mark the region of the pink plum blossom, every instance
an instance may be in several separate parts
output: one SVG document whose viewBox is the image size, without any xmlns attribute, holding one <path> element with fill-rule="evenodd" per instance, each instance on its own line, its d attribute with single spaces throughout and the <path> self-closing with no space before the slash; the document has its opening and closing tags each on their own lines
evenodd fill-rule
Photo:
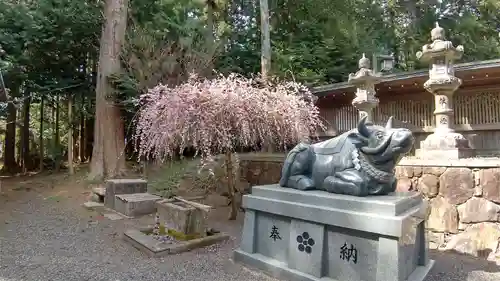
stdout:
<svg viewBox="0 0 500 281">
<path fill-rule="evenodd" d="M 140 97 L 141 107 L 139 111 L 136 126 L 135 138 L 138 142 L 139 157 L 152 158 L 163 161 L 174 156 L 176 152 L 181 152 L 188 147 L 192 147 L 204 158 L 231 151 L 238 147 L 256 147 L 271 140 L 273 145 L 283 148 L 306 140 L 318 132 L 318 128 L 324 129 L 319 114 L 319 110 L 314 104 L 314 97 L 305 86 L 295 82 L 279 82 L 267 87 L 258 87 L 255 79 L 246 78 L 236 74 L 226 76 L 220 75 L 213 79 L 200 79 L 192 75 L 186 83 L 173 87 L 160 84 Z"/>
</svg>

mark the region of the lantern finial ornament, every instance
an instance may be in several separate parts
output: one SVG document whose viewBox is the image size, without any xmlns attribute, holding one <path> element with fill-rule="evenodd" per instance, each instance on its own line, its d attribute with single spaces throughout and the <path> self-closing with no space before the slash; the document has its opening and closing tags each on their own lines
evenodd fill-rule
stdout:
<svg viewBox="0 0 500 281">
<path fill-rule="evenodd" d="M 353 85 L 357 88 L 356 93 L 356 97 L 353 99 L 352 104 L 359 112 L 359 117 L 363 118 L 365 115 L 368 122 L 373 122 L 372 117 L 373 108 L 374 108 L 378 105 L 379 101 L 375 96 L 375 84 L 380 83 L 381 77 L 373 72 L 370 68 L 370 60 L 366 56 L 364 52 L 361 58 L 358 63 L 359 69 L 355 74 L 349 74 L 349 84 Z"/>
<path fill-rule="evenodd" d="M 445 30 L 441 27 L 440 26 L 438 22 L 435 23 L 435 29 L 434 27 L 431 31 L 431 39 L 432 41 L 441 40 L 445 40 Z"/>
<path fill-rule="evenodd" d="M 363 68 L 369 69 L 370 68 L 370 64 L 371 64 L 369 59 L 367 58 L 366 57 L 364 52 L 362 55 L 362 58 L 359 60 L 358 65 L 360 69 Z"/>
</svg>

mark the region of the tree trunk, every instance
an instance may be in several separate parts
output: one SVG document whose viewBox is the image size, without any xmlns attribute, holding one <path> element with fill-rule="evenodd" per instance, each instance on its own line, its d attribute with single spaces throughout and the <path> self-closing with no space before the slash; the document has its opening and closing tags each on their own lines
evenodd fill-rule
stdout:
<svg viewBox="0 0 500 281">
<path fill-rule="evenodd" d="M 213 73 L 212 73 L 214 66 L 213 60 L 215 56 L 216 48 L 216 44 L 214 35 L 215 29 L 214 20 L 214 16 L 216 5 L 215 0 L 206 0 L 207 10 L 207 22 L 206 39 L 205 37 L 207 52 L 206 57 L 206 61 L 207 65 L 205 67 L 205 77 L 211 77 Z"/>
<path fill-rule="evenodd" d="M 55 157 L 55 168 L 56 172 L 60 172 L 60 165 L 61 157 L 62 152 L 60 148 L 60 134 L 59 127 L 60 111 L 60 107 L 59 103 L 60 99 L 59 95 L 56 96 L 55 113 L 55 119 L 54 123 L 55 129 L 54 141 Z"/>
<path fill-rule="evenodd" d="M 237 206 L 235 198 L 235 184 L 233 176 L 233 172 L 232 153 L 229 151 L 225 153 L 225 160 L 227 179 L 228 194 L 228 198 L 230 202 L 230 205 L 229 220 L 235 220 L 237 216 Z"/>
<path fill-rule="evenodd" d="M 68 160 L 69 174 L 72 175 L 74 174 L 73 157 L 73 151 L 74 147 L 73 138 L 73 114 L 72 109 L 73 105 L 72 96 L 68 96 L 68 124 L 69 122 L 68 131 L 68 141 L 67 145 L 68 153 Z"/>
<path fill-rule="evenodd" d="M 44 152 L 43 133 L 44 111 L 44 98 L 42 94 L 41 98 L 40 107 L 40 118 L 39 137 L 39 159 L 40 157 L 39 170 L 42 171 L 43 171 L 44 165 Z"/>
<path fill-rule="evenodd" d="M 17 124 L 18 122 L 16 121 L 16 137 L 19 137 L 20 141 L 17 141 L 16 144 L 16 156 L 17 154 L 16 160 L 17 166 L 19 171 L 22 171 L 21 167 L 22 159 L 22 138 L 21 140 L 22 134 L 22 128 L 19 128 L 19 124 Z M 16 116 L 18 116 L 22 117 L 23 115 L 22 107 L 19 106 L 17 109 L 18 113 L 17 111 Z"/>
<path fill-rule="evenodd" d="M 267 80 L 268 76 L 271 71 L 271 45 L 270 34 L 269 15 L 268 0 L 260 0 L 261 29 L 261 74 L 264 81 Z"/>
<path fill-rule="evenodd" d="M 22 142 L 21 149 L 22 158 L 21 159 L 21 164 L 22 170 L 25 174 L 32 165 L 30 165 L 31 161 L 30 156 L 30 111 L 31 100 L 30 93 L 27 89 L 24 96 L 23 115 L 23 125 L 21 137 Z"/>
<path fill-rule="evenodd" d="M 84 108 L 85 101 L 85 97 L 82 91 L 81 98 L 80 120 L 79 139 L 79 159 L 80 163 L 85 162 L 86 160 L 86 146 L 87 144 L 85 136 L 85 116 L 84 112 L 85 106 Z"/>
<path fill-rule="evenodd" d="M 56 127 L 55 119 L 56 115 L 56 99 L 54 96 L 51 100 L 51 123 L 50 121 L 51 129 L 51 140 L 50 138 L 51 143 L 49 147 L 52 149 L 50 151 L 49 149 L 52 158 L 51 161 L 51 166 L 56 160 L 56 149 L 54 146 L 55 141 L 54 138 Z M 56 166 L 52 167 L 50 168 L 56 168 L 54 167 Z"/>
<path fill-rule="evenodd" d="M 394 66 L 398 68 L 400 54 L 399 45 L 397 41 L 399 40 L 396 30 L 398 25 L 396 19 L 396 12 L 393 7 L 388 7 L 389 21 L 391 33 L 393 40 L 395 40 L 392 45 L 392 51 L 394 59 Z"/>
<path fill-rule="evenodd" d="M 94 127 L 95 116 L 95 112 L 94 115 L 88 116 L 85 120 L 85 137 L 86 143 L 85 150 L 86 160 L 89 162 L 92 156 L 94 141 L 94 133 L 95 125 Z M 92 68 L 91 83 L 97 88 L 97 79 L 98 73 L 97 54 L 93 54 L 91 59 L 92 63 Z M 95 100 L 88 98 L 87 108 L 96 108 Z"/>
<path fill-rule="evenodd" d="M 90 161 L 88 160 L 91 159 L 92 155 L 94 139 L 94 117 L 90 117 L 90 118 L 85 120 L 85 155 L 86 161 Z"/>
<path fill-rule="evenodd" d="M 271 70 L 271 56 L 272 52 L 271 48 L 269 14 L 268 0 L 260 0 L 261 30 L 261 74 L 264 85 L 267 86 L 267 81 L 269 77 Z M 267 151 L 269 153 L 273 153 L 273 147 L 272 140 L 267 140 L 267 143 L 264 143 L 262 150 L 263 152 Z"/>
<path fill-rule="evenodd" d="M 5 137 L 4 156 L 4 170 L 9 173 L 13 174 L 19 172 L 18 166 L 16 162 L 15 151 L 16 153 L 16 126 L 17 110 L 13 103 L 9 102 L 7 106 L 7 121 Z"/>
<path fill-rule="evenodd" d="M 81 114 L 80 117 L 80 134 L 79 138 L 80 138 L 79 142 L 80 148 L 79 146 L 80 151 L 79 153 L 80 159 L 80 163 L 82 163 L 86 161 L 87 157 L 86 158 L 87 154 L 86 149 L 87 144 L 85 132 L 86 128 L 85 127 L 85 118 L 83 114 Z"/>
<path fill-rule="evenodd" d="M 121 119 L 121 114 L 119 109 L 114 102 L 113 89 L 107 78 L 111 75 L 120 72 L 120 54 L 125 35 L 127 19 L 128 0 L 107 0 L 105 8 L 105 21 L 100 43 L 100 50 L 98 72 L 96 90 L 96 110 L 94 128 L 94 143 L 91 161 L 89 179 L 92 180 L 100 180 L 106 177 L 113 177 L 121 175 L 125 171 L 124 142 L 124 125 Z"/>
<path fill-rule="evenodd" d="M 74 122 L 73 135 L 72 140 L 73 138 L 72 150 L 73 148 L 73 163 L 78 162 L 79 156 L 79 138 L 78 123 Z M 74 108 L 76 106 L 74 102 L 73 105 Z M 76 117 L 73 117 L 73 121 L 75 118 Z"/>
</svg>

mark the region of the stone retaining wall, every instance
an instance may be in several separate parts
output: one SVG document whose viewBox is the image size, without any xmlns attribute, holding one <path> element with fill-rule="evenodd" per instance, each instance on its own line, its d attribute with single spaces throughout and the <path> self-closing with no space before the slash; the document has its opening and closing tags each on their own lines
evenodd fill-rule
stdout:
<svg viewBox="0 0 500 281">
<path fill-rule="evenodd" d="M 408 166 L 398 166 L 395 172 L 398 179 L 398 191 L 418 191 L 422 193 L 428 203 L 427 231 L 429 235 L 430 247 L 436 249 L 453 250 L 470 255 L 487 258 L 491 260 L 500 260 L 500 250 L 499 246 L 500 232 L 500 168 L 482 167 L 453 167 L 410 165 Z"/>
<path fill-rule="evenodd" d="M 284 155 L 280 154 L 241 154 L 239 159 L 240 163 L 240 173 L 241 181 L 247 182 L 251 185 L 249 186 L 272 184 L 279 182 L 279 181 L 284 160 Z"/>
<path fill-rule="evenodd" d="M 398 166 L 395 171 L 398 181 L 398 191 L 418 191 L 423 194 L 428 205 L 428 216 L 427 225 L 430 247 L 434 249 L 451 250 L 500 262 L 500 167 L 493 167 L 496 165 L 500 166 L 500 160 L 490 161 L 486 164 L 480 158 L 473 161 L 440 164 L 417 161 L 402 161 L 402 165 Z M 241 181 L 247 182 L 250 186 L 277 183 L 280 176 L 284 155 L 278 154 L 248 154 L 240 156 L 240 171 Z M 466 168 L 466 164 L 476 165 L 467 167 Z"/>
</svg>

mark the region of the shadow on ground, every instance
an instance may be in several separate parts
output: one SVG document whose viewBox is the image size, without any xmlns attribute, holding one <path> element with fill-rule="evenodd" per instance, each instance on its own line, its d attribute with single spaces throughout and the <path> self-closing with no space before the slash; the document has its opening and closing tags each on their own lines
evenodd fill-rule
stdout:
<svg viewBox="0 0 500 281">
<path fill-rule="evenodd" d="M 436 262 L 432 272 L 437 275 L 446 275 L 448 272 L 441 272 L 440 268 L 446 268 L 448 271 L 454 269 L 456 275 L 454 280 L 468 280 L 467 278 L 470 272 L 479 271 L 491 273 L 500 273 L 500 266 L 493 262 L 482 258 L 478 258 L 473 256 L 459 253 L 455 251 L 446 251 L 430 250 L 430 258 L 435 260 Z"/>
<path fill-rule="evenodd" d="M 217 208 L 210 216 L 210 226 L 229 234 L 233 238 L 226 243 L 160 259 L 151 259 L 142 255 L 136 249 L 129 247 L 121 240 L 120 233 L 140 222 L 131 220 L 107 221 L 83 209 L 81 205 L 86 199 L 87 188 L 64 177 L 56 180 L 53 176 L 37 177 L 19 179 L 17 183 L 7 181 L 9 190 L 4 198 L 0 198 L 0 249 L 0 280 L 49 280 L 53 281 L 82 280 L 186 281 L 208 280 L 227 281 L 265 281 L 276 280 L 264 276 L 257 271 L 250 272 L 238 265 L 231 262 L 232 252 L 239 245 L 244 214 L 240 212 L 236 221 L 227 221 L 228 207 Z M 457 253 L 432 250 L 429 257 L 437 262 L 425 281 L 500 281 L 500 267 L 493 262 Z M 150 223 L 155 220 L 151 217 L 142 223 Z"/>
</svg>

